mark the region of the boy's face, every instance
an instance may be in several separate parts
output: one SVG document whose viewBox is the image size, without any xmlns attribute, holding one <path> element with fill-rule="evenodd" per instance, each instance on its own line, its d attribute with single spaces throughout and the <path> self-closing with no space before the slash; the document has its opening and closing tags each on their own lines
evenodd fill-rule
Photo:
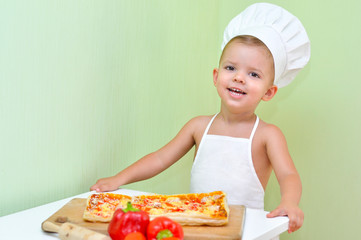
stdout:
<svg viewBox="0 0 361 240">
<path fill-rule="evenodd" d="M 245 110 L 254 111 L 261 100 L 268 101 L 274 96 L 277 91 L 277 87 L 273 83 L 274 74 L 273 59 L 268 50 L 261 46 L 247 45 L 236 40 L 234 40 L 227 45 L 220 60 L 219 69 L 214 69 L 213 74 L 213 80 L 223 104 L 236 110 Z"/>
</svg>

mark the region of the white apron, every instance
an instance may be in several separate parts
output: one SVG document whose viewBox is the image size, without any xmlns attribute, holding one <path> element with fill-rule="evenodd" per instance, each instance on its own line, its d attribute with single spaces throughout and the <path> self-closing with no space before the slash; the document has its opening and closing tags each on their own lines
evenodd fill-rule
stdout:
<svg viewBox="0 0 361 240">
<path fill-rule="evenodd" d="M 250 208 L 264 209 L 264 190 L 258 178 L 253 165 L 251 150 L 253 137 L 259 122 L 258 115 L 249 139 L 245 138 L 239 138 L 217 135 L 207 135 L 208 131 L 217 114 L 211 119 L 208 125 L 201 140 L 193 165 L 191 173 L 191 177 L 190 192 L 195 193 L 208 192 L 222 190 L 227 194 L 227 200 L 229 204 L 239 205 L 243 205 Z"/>
</svg>

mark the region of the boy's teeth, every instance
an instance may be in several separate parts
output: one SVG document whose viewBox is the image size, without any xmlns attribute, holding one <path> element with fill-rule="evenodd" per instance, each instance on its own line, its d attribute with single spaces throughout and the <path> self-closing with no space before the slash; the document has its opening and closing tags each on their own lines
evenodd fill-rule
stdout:
<svg viewBox="0 0 361 240">
<path fill-rule="evenodd" d="M 231 91 L 236 94 L 239 95 L 246 94 L 244 92 L 238 89 L 230 88 L 227 90 Z"/>
</svg>

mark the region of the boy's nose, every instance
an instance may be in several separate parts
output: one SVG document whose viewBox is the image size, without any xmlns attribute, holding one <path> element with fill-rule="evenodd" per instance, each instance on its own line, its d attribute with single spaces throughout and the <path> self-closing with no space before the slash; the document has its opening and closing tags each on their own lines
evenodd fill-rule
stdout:
<svg viewBox="0 0 361 240">
<path fill-rule="evenodd" d="M 234 80 L 235 82 L 244 83 L 245 83 L 245 79 L 243 75 L 239 73 L 237 73 L 236 75 L 235 73 Z"/>
</svg>

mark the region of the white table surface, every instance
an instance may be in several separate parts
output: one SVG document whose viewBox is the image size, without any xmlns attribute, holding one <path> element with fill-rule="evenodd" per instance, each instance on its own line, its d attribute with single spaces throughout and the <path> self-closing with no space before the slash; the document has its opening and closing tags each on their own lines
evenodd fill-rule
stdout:
<svg viewBox="0 0 361 240">
<path fill-rule="evenodd" d="M 43 240 L 58 239 L 56 234 L 43 232 L 40 224 L 52 215 L 73 198 L 86 198 L 94 192 L 88 192 L 82 194 L 33 208 L 5 216 L 0 217 L 0 236 L 1 240 L 17 240 L 32 239 Z M 288 229 L 288 217 L 267 218 L 266 215 L 268 212 L 260 210 L 250 209 L 246 208 L 246 216 L 244 230 L 242 240 L 263 240 L 276 239 L 280 234 Z M 112 193 L 119 193 L 132 196 L 136 195 L 147 194 L 144 192 L 124 189 L 120 189 Z"/>
</svg>

